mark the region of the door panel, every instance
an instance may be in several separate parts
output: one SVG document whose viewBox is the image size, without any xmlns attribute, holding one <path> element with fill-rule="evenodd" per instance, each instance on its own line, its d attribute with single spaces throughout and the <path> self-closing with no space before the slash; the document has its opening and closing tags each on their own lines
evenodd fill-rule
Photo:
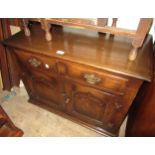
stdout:
<svg viewBox="0 0 155 155">
<path fill-rule="evenodd" d="M 67 105 L 67 109 L 69 113 L 79 118 L 92 124 L 98 125 L 100 126 L 105 125 L 105 124 L 109 118 L 113 117 L 113 115 L 115 111 L 113 104 L 117 101 L 117 97 L 115 95 L 102 91 L 92 88 L 82 85 L 73 83 L 71 82 L 66 82 L 65 85 L 66 95 L 67 93 L 69 97 L 70 95 L 70 101 Z M 110 109 L 112 113 L 109 113 L 109 108 L 112 108 Z"/>
<path fill-rule="evenodd" d="M 53 71 L 49 70 L 48 73 L 43 71 L 44 73 L 44 75 L 41 71 L 35 70 L 30 69 L 25 66 L 25 63 L 21 62 L 19 58 L 18 61 L 19 59 L 18 63 L 19 62 L 22 74 L 22 79 L 30 96 L 30 100 L 32 98 L 50 106 L 54 107 L 55 108 L 61 108 L 61 103 L 60 88 L 58 80 L 57 74 L 52 72 Z"/>
</svg>

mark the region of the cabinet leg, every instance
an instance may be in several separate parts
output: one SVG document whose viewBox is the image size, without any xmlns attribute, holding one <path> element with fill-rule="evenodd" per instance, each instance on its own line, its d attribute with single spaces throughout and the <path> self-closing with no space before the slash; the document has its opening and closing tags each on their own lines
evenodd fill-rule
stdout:
<svg viewBox="0 0 155 155">
<path fill-rule="evenodd" d="M 129 57 L 128 57 L 130 61 L 134 61 L 136 59 L 137 55 L 137 50 L 139 49 L 135 48 L 132 48 L 132 49 L 129 54 Z"/>
</svg>

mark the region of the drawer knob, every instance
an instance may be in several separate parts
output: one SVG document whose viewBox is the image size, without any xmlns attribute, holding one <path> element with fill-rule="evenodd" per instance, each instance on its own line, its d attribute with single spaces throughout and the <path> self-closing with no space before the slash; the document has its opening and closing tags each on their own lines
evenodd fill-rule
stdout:
<svg viewBox="0 0 155 155">
<path fill-rule="evenodd" d="M 84 74 L 84 78 L 86 79 L 87 83 L 91 84 L 95 84 L 99 82 L 101 82 L 101 78 L 93 74 Z"/>
<path fill-rule="evenodd" d="M 41 64 L 41 62 L 35 58 L 31 58 L 27 61 L 31 64 L 30 65 L 36 68 L 40 66 Z"/>
</svg>

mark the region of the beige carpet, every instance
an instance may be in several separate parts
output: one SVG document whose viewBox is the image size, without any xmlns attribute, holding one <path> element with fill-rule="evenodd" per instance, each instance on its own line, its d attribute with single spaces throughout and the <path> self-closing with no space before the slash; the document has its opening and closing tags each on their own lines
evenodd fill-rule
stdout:
<svg viewBox="0 0 155 155">
<path fill-rule="evenodd" d="M 16 126 L 20 128 L 24 131 L 24 136 L 27 137 L 35 137 L 37 136 L 42 137 L 42 136 L 46 137 L 61 136 L 76 136 L 80 137 L 82 136 L 86 137 L 89 136 L 94 137 L 103 136 L 87 128 L 77 124 L 73 122 L 45 110 L 27 102 L 28 98 L 27 94 L 23 86 L 19 89 L 20 88 L 14 88 L 15 92 L 16 92 L 16 96 L 13 96 L 6 101 L 2 102 L 1 104 L 4 109 L 10 117 Z M 127 121 L 125 121 L 122 126 L 120 132 L 120 136 L 124 136 L 124 130 L 126 122 Z M 7 94 L 9 92 L 2 92 L 1 95 Z"/>
</svg>

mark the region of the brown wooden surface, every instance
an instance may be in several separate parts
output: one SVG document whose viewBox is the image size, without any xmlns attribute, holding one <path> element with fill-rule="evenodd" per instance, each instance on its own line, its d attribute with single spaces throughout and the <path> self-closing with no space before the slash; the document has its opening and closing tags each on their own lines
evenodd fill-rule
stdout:
<svg viewBox="0 0 155 155">
<path fill-rule="evenodd" d="M 8 60 L 6 52 L 6 47 L 5 49 L 1 43 L 0 44 L 0 66 L 2 78 L 3 88 L 5 90 L 10 90 L 11 88 L 11 84 L 12 86 L 11 82 L 10 75 L 9 71 Z M 0 19 L 0 41 L 1 41 L 7 38 L 7 36 L 10 36 L 10 32 L 7 31 L 9 30 L 7 25 L 6 20 L 2 19 Z"/>
<path fill-rule="evenodd" d="M 132 44 L 134 48 L 138 48 L 142 46 L 143 42 L 151 27 L 153 20 L 152 18 L 140 18 L 139 23 L 136 30 L 125 29 L 116 27 L 116 25 L 118 18 L 113 18 L 113 21 L 111 26 L 108 26 L 108 18 L 43 18 L 33 18 L 29 20 L 36 21 L 37 21 L 45 23 L 60 25 L 65 26 L 72 26 L 76 28 L 88 29 L 93 30 L 104 33 L 109 33 L 114 35 L 118 35 L 127 36 L 133 38 Z M 47 34 L 48 29 L 45 29 L 45 30 Z M 52 34 L 50 35 L 49 33 L 50 37 Z"/>
<path fill-rule="evenodd" d="M 145 37 L 149 31 L 151 27 L 153 20 L 152 18 L 141 18 L 140 22 L 139 23 L 138 28 L 137 28 L 135 36 L 133 40 L 132 45 L 135 47 L 133 48 L 137 48 L 141 47 L 145 38 Z"/>
<path fill-rule="evenodd" d="M 18 73 L 18 67 L 14 64 L 16 64 L 15 60 L 12 60 L 14 59 L 10 57 L 10 53 L 7 51 L 9 50 L 4 47 L 2 47 L 3 49 L 3 55 L 2 60 L 3 62 L 4 60 L 3 65 L 2 69 L 4 70 L 4 75 L 5 75 L 4 79 L 8 79 L 8 77 L 10 81 L 10 85 L 8 85 L 9 89 L 8 87 L 7 90 L 10 90 L 13 86 L 17 86 L 18 88 L 20 81 Z M 21 24 L 21 19 L 11 18 L 12 19 L 8 18 L 5 18 L 0 21 L 2 21 L 2 25 L 3 37 L 2 42 L 5 39 L 9 38 L 12 35 L 11 32 L 10 26 L 12 25 L 16 26 L 20 26 Z M 6 89 L 5 87 L 4 90 L 6 90 Z"/>
<path fill-rule="evenodd" d="M 14 86 L 19 86 L 20 81 L 18 73 L 18 69 L 12 61 L 14 61 L 11 57 L 11 53 L 7 52 L 7 49 L 1 44 L 0 43 L 1 53 L 0 51 L 1 57 L 1 61 L 2 77 L 4 89 L 3 87 L 4 90 L 9 90 Z M 1 23 L 1 41 L 10 37 L 11 35 L 11 31 L 10 26 L 13 25 L 21 26 L 21 19 L 9 18 L 0 19 Z"/>
<path fill-rule="evenodd" d="M 148 36 L 143 46 L 139 51 L 140 53 L 138 59 L 134 62 L 129 62 L 128 57 L 128 52 L 130 52 L 131 44 L 131 39 L 106 35 L 93 32 L 80 30 L 69 28 L 63 28 L 59 26 L 53 26 L 52 28 L 53 38 L 51 42 L 47 42 L 43 37 L 44 33 L 42 29 L 37 25 L 33 25 L 31 37 L 26 37 L 23 32 L 21 32 L 6 40 L 4 44 L 8 46 L 8 52 L 13 61 L 11 62 L 17 62 L 19 68 L 18 71 L 20 77 L 23 81 L 28 93 L 30 97 L 29 101 L 56 112 L 56 113 L 75 121 L 83 124 L 101 133 L 111 135 L 117 135 L 120 127 L 144 79 L 150 81 L 152 77 L 152 61 L 151 59 L 152 53 L 151 49 L 152 45 L 152 37 Z M 65 55 L 59 55 L 55 52 L 59 51 L 65 51 Z"/>
<path fill-rule="evenodd" d="M 23 135 L 23 131 L 15 126 L 8 116 L 2 108 L 0 105 L 0 137 L 19 137 Z"/>
<path fill-rule="evenodd" d="M 45 37 L 47 41 L 51 41 L 52 39 L 52 35 L 49 31 L 50 27 L 50 24 L 53 24 L 65 26 L 70 26 L 76 28 L 94 30 L 100 33 L 108 33 L 114 35 L 124 36 L 132 38 L 133 40 L 132 42 L 133 48 L 130 53 L 129 52 L 128 58 L 130 61 L 134 61 L 136 58 L 138 53 L 137 49 L 141 47 L 147 34 L 148 34 L 153 22 L 153 19 L 151 18 L 140 18 L 139 24 L 136 30 L 125 29 L 121 28 L 116 28 L 116 26 L 117 18 L 113 18 L 113 21 L 111 26 L 108 26 L 108 18 L 34 18 L 33 19 L 29 19 L 29 20 L 41 22 L 43 26 L 42 27 L 45 31 Z M 30 35 L 30 32 L 28 28 L 27 27 L 27 23 L 25 26 L 25 35 L 28 36 Z M 24 23 L 27 21 L 27 19 L 23 19 Z"/>
<path fill-rule="evenodd" d="M 19 65 L 21 68 L 21 76 L 28 92 L 30 96 L 30 100 L 35 100 L 53 108 L 59 110 L 64 111 L 70 114 L 73 118 L 75 117 L 86 122 L 91 125 L 98 126 L 98 130 L 102 131 L 105 129 L 113 134 L 117 134 L 120 126 L 130 106 L 135 95 L 141 84 L 141 81 L 127 77 L 108 72 L 104 72 L 103 70 L 94 68 L 87 65 L 82 65 L 62 60 L 33 53 L 27 51 L 14 49 L 14 52 L 17 58 Z M 98 82 L 92 82 L 85 78 L 86 73 L 88 75 L 95 75 L 95 77 L 98 77 L 102 80 Z M 78 112 L 73 112 L 76 111 L 73 106 L 78 107 Z M 45 68 L 48 63 L 49 68 Z M 72 87 L 77 87 L 77 91 L 75 88 Z"/>
<path fill-rule="evenodd" d="M 10 62 L 9 64 L 9 61 L 13 61 L 10 58 L 10 54 L 7 54 L 7 50 L 0 42 L 0 64 L 1 64 L 0 66 L 2 75 L 3 89 L 5 90 L 9 90 L 14 86 L 19 86 L 19 80 L 15 67 L 14 69 L 14 65 Z M 6 39 L 11 36 L 11 34 L 10 25 L 19 26 L 21 26 L 21 19 L 11 18 L 12 19 L 8 18 L 3 18 L 5 19 L 0 19 L 0 41 L 4 41 L 2 40 Z M 10 67 L 9 65 L 10 63 Z"/>
<path fill-rule="evenodd" d="M 142 87 L 135 100 L 133 106 L 130 111 L 128 119 L 126 132 L 126 136 L 139 136 L 143 137 L 148 136 L 155 136 L 155 63 L 154 65 L 154 77 L 151 83 L 145 82 Z M 154 55 L 154 61 L 155 59 L 155 54 Z M 153 51 L 155 52 L 155 50 Z"/>
<path fill-rule="evenodd" d="M 8 18 L 9 24 L 10 25 L 22 27 L 22 18 Z"/>
<path fill-rule="evenodd" d="M 131 39 L 124 37 L 117 36 L 113 36 L 106 34 L 98 34 L 98 33 L 85 30 L 81 30 L 72 28 L 68 28 L 54 27 L 53 25 L 52 32 L 53 36 L 53 40 L 47 43 L 44 37 L 44 31 L 40 28 L 32 29 L 32 37 L 26 37 L 22 31 L 4 42 L 7 45 L 26 50 L 31 51 L 45 55 L 60 58 L 65 60 L 77 62 L 81 64 L 88 64 L 97 68 L 104 69 L 104 70 L 122 74 L 122 75 L 126 75 L 149 81 L 151 81 L 152 75 L 152 36 L 148 35 L 142 47 L 138 51 L 139 54 L 134 62 L 128 61 L 128 56 L 132 47 L 131 43 Z M 60 49 L 66 53 L 62 56 L 55 53 Z"/>
</svg>

